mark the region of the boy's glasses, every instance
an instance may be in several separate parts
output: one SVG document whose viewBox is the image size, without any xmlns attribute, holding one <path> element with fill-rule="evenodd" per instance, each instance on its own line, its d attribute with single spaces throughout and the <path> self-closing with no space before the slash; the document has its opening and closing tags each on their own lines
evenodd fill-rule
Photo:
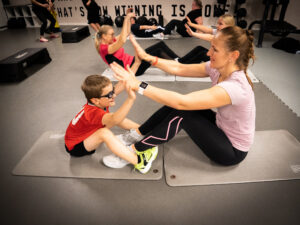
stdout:
<svg viewBox="0 0 300 225">
<path fill-rule="evenodd" d="M 115 93 L 115 89 L 113 86 L 113 90 L 108 93 L 108 94 L 101 96 L 100 97 L 100 98 L 105 97 L 111 99 Z"/>
</svg>

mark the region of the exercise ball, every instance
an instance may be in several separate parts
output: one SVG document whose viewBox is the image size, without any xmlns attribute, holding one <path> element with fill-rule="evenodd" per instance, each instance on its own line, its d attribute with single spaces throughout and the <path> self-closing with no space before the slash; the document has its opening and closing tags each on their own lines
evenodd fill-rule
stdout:
<svg viewBox="0 0 300 225">
<path fill-rule="evenodd" d="M 247 10 L 245 8 L 241 8 L 237 10 L 237 17 L 246 17 L 247 13 Z"/>
<path fill-rule="evenodd" d="M 122 27 L 123 26 L 124 18 L 123 16 L 117 16 L 115 19 L 115 23 L 117 27 Z"/>
<path fill-rule="evenodd" d="M 154 26 L 158 25 L 158 23 L 156 19 L 155 18 L 151 18 L 148 20 L 151 25 L 156 25 Z"/>
<path fill-rule="evenodd" d="M 141 16 L 137 18 L 136 23 L 140 25 L 150 25 L 147 18 L 145 16 Z"/>
<path fill-rule="evenodd" d="M 113 26 L 113 22 L 112 18 L 108 15 L 104 15 L 104 24 L 107 25 Z"/>
<path fill-rule="evenodd" d="M 247 27 L 247 21 L 243 20 L 241 20 L 237 22 L 237 25 L 242 28 L 243 28 L 243 29 Z"/>
<path fill-rule="evenodd" d="M 99 22 L 101 26 L 104 25 L 104 16 L 100 16 L 99 18 Z"/>
</svg>

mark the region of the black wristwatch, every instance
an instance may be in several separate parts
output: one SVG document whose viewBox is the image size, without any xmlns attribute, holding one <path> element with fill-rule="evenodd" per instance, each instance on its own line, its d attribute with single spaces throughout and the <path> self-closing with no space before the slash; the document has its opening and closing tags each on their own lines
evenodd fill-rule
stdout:
<svg viewBox="0 0 300 225">
<path fill-rule="evenodd" d="M 144 92 L 148 85 L 148 84 L 144 82 L 140 82 L 142 83 L 139 85 L 138 93 L 142 95 L 143 95 Z"/>
</svg>

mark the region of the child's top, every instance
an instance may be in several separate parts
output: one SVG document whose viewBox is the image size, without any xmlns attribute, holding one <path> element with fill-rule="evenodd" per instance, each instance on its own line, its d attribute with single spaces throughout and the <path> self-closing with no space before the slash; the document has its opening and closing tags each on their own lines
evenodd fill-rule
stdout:
<svg viewBox="0 0 300 225">
<path fill-rule="evenodd" d="M 75 117 L 70 123 L 66 131 L 65 138 L 65 143 L 69 151 L 73 149 L 75 145 L 83 141 L 92 134 L 99 129 L 104 127 L 106 126 L 102 124 L 102 119 L 105 114 L 109 112 L 109 109 L 107 108 L 104 110 L 94 105 L 88 103 L 83 106 L 83 107 Z"/>
<path fill-rule="evenodd" d="M 99 53 L 102 58 L 108 65 L 112 63 L 112 62 L 116 62 L 117 63 L 123 67 L 126 68 L 127 65 L 131 66 L 134 57 L 126 53 L 125 54 L 124 48 L 121 48 L 114 53 L 112 54 L 108 54 L 108 44 L 100 44 L 99 47 Z M 114 39 L 114 41 L 115 43 L 116 39 Z"/>
</svg>

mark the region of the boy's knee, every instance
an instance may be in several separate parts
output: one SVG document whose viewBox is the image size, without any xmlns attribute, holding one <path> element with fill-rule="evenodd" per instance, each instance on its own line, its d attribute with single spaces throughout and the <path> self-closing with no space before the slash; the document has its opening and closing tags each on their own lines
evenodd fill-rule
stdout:
<svg viewBox="0 0 300 225">
<path fill-rule="evenodd" d="M 112 131 L 111 133 L 111 130 L 107 128 L 103 127 L 105 128 L 101 128 L 97 131 L 98 137 L 99 139 L 105 142 L 106 141 L 110 140 L 113 135 L 114 135 Z"/>
</svg>

